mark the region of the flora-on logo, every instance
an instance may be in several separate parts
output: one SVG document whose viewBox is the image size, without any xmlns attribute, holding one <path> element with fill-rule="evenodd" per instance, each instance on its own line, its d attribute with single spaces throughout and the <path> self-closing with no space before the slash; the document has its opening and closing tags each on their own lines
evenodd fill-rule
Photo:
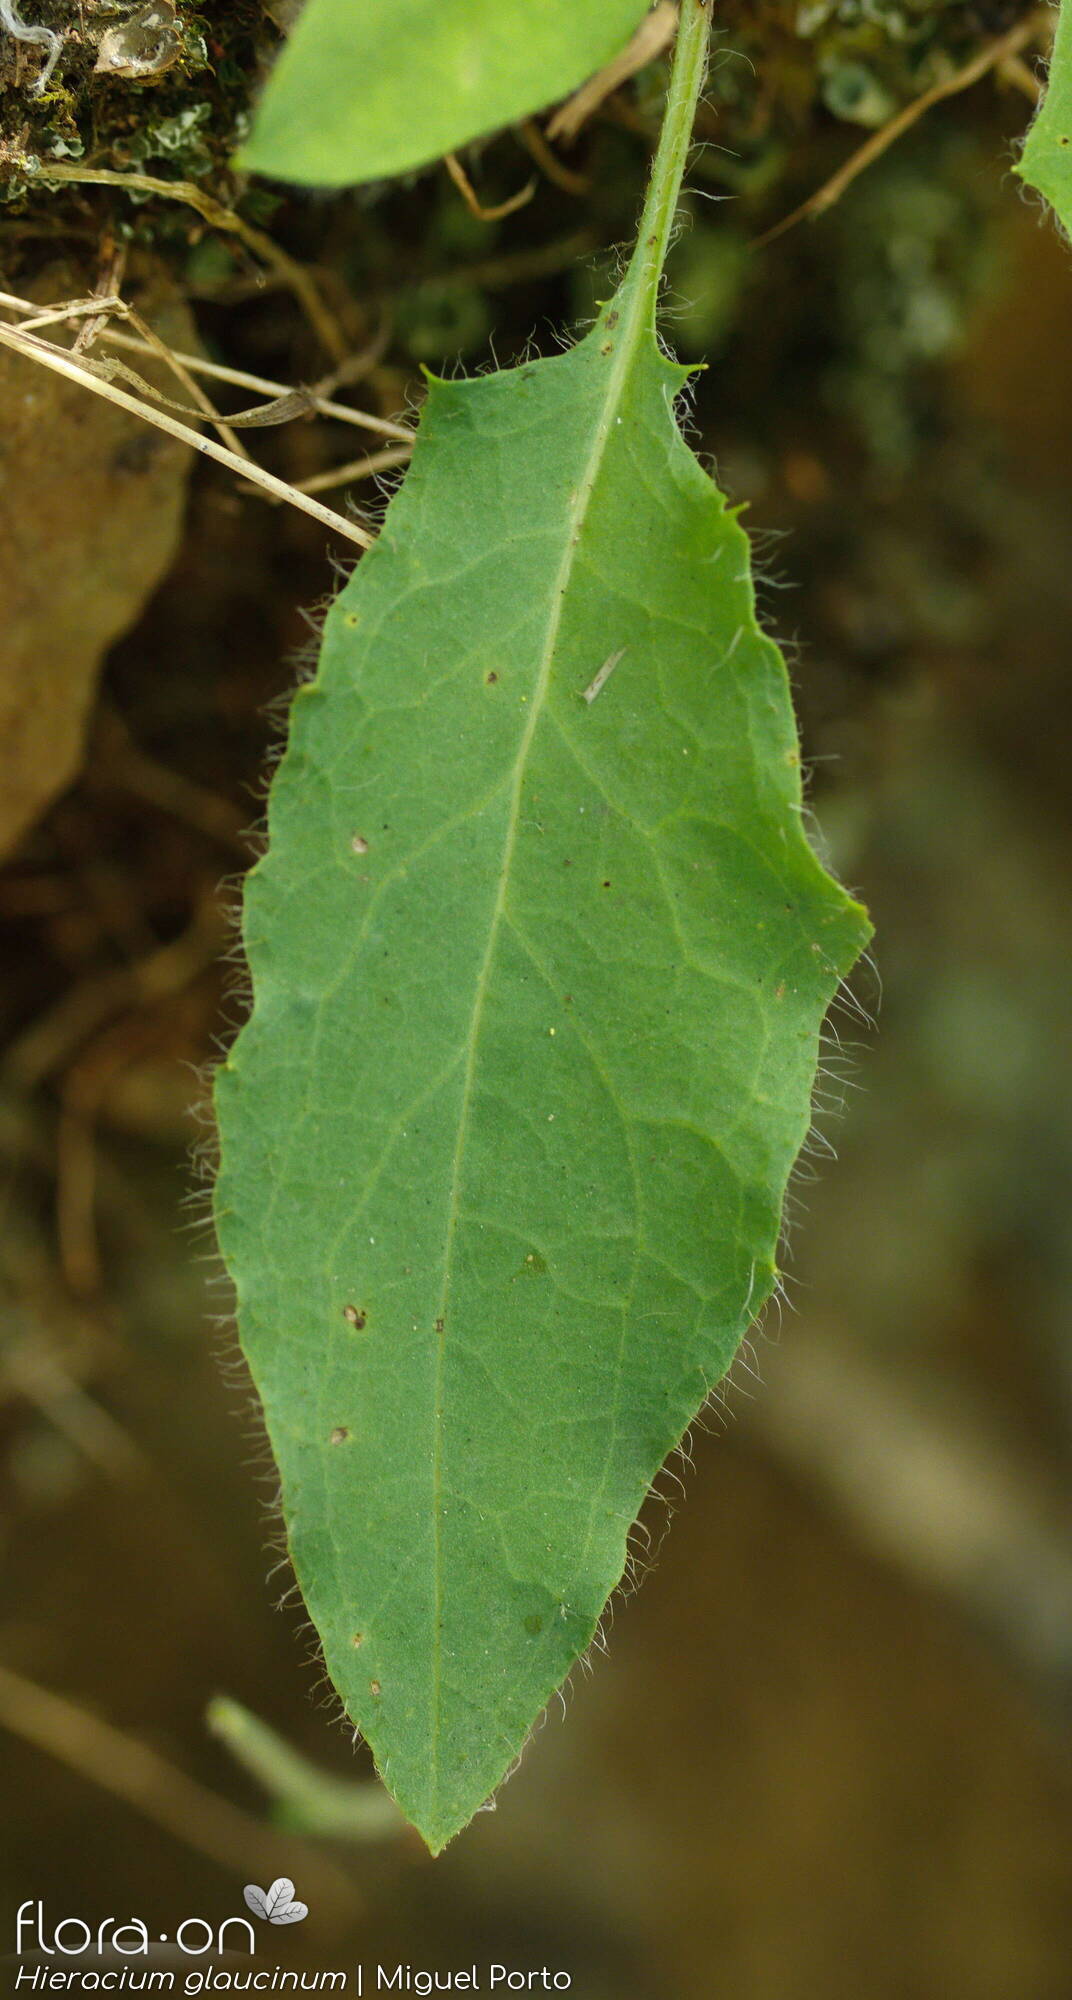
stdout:
<svg viewBox="0 0 1072 2000">
<path fill-rule="evenodd" d="M 254 1884 L 247 1885 L 243 1892 L 245 1902 L 259 1919 L 275 1924 L 283 1925 L 301 1922 L 308 1914 L 308 1906 L 295 1899 L 294 1883 L 286 1878 L 277 1878 L 266 1892 Z"/>
<path fill-rule="evenodd" d="M 230 1916 L 214 1928 L 204 1918 L 190 1917 L 181 1920 L 172 1937 L 163 1930 L 151 1935 L 144 1920 L 132 1916 L 122 1921 L 109 1914 L 93 1927 L 81 1918 L 65 1917 L 55 1922 L 41 1900 L 24 1901 L 16 1914 L 16 1954 L 21 1957 L 30 1953 L 69 1958 L 115 1954 L 121 1957 L 148 1956 L 155 1945 L 173 1943 L 187 1957 L 238 1950 L 255 1952 L 255 1933 L 248 1919 Z"/>
</svg>

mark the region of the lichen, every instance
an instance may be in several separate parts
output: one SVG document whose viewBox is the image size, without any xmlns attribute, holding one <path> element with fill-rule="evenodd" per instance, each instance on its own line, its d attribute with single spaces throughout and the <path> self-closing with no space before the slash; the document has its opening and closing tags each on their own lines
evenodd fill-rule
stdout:
<svg viewBox="0 0 1072 2000">
<path fill-rule="evenodd" d="M 25 159 L 85 159 L 91 166 L 122 170 L 159 162 L 167 176 L 201 180 L 224 174 L 248 114 L 249 94 L 278 35 L 255 0 L 203 8 L 177 0 L 33 0 L 33 21 L 63 40 L 58 59 L 44 91 L 35 88 L 48 52 L 0 29 L 0 179 L 9 202 L 25 185 Z"/>
</svg>

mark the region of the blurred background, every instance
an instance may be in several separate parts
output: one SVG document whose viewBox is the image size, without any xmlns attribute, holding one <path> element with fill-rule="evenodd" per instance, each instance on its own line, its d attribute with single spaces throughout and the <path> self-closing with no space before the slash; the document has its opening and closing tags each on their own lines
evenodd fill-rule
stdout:
<svg viewBox="0 0 1072 2000">
<path fill-rule="evenodd" d="M 271 1476 L 203 1224 L 206 1072 L 243 1008 L 229 967 L 236 885 L 313 627 L 349 545 L 125 414 L 0 349 L 5 431 L 0 446 L 0 788 L 2 1319 L 0 1334 L 1 1939 L 25 1897 L 60 1915 L 141 1914 L 152 1929 L 235 1914 L 245 1881 L 291 1875 L 312 1916 L 271 1939 L 280 1965 L 508 1963 L 566 1968 L 581 2000 L 1059 2000 L 1072 1994 L 1072 1049 L 1069 1026 L 1072 709 L 1067 694 L 1072 606 L 1072 253 L 1009 171 L 1035 95 L 1047 20 L 997 0 L 764 2 L 725 10 L 667 297 L 666 337 L 698 361 L 691 433 L 754 530 L 765 618 L 790 653 L 819 841 L 875 918 L 874 959 L 832 1018 L 816 1137 L 792 1187 L 785 1310 L 757 1330 L 649 1519 L 658 1557 L 496 1802 L 435 1864 L 392 1819 L 325 1690 L 309 1632 L 272 1554 Z M 226 165 L 254 86 L 297 6 L 178 7 L 147 53 L 133 11 L 42 0 L 40 18 L 73 28 L 59 93 L 31 95 L 40 53 L 0 35 L 0 284 L 12 299 L 69 300 L 115 280 L 170 347 L 268 381 L 314 383 L 357 354 L 336 395 L 389 420 L 420 398 L 420 369 L 500 365 L 584 322 L 632 228 L 666 77 L 658 50 L 569 130 L 507 133 L 464 157 L 470 197 L 444 172 L 328 198 L 242 185 Z M 320 480 L 384 441 L 318 415 L 241 435 L 258 460 L 292 483 Z M 762 240 L 880 134 L 874 157 L 829 206 Z M 247 221 L 245 237 L 136 177 L 205 191 Z M 320 496 L 376 510 L 393 473 Z M 48 192 L 30 184 L 29 154 L 69 170 Z M 927 91 L 937 100 L 895 141 L 888 122 Z M 206 380 L 228 410 L 258 398 Z M 127 187 L 77 178 L 92 167 L 132 177 Z M 293 264 L 317 287 L 312 317 Z"/>
</svg>

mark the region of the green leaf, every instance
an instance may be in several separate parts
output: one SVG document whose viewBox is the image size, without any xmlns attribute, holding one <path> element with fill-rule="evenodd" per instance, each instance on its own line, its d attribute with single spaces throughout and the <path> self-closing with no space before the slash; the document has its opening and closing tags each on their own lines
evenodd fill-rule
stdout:
<svg viewBox="0 0 1072 2000">
<path fill-rule="evenodd" d="M 644 1495 L 772 1289 L 785 1182 L 806 1132 L 823 1010 L 869 934 L 864 913 L 826 876 L 803 834 L 797 737 L 782 658 L 757 626 L 745 533 L 679 434 L 672 406 L 687 375 L 658 349 L 653 305 L 706 41 L 706 17 L 690 7 L 640 245 L 622 288 L 572 352 L 469 382 L 432 382 L 411 468 L 376 542 L 328 614 L 317 680 L 296 696 L 288 748 L 270 793 L 268 851 L 248 880 L 244 930 L 256 1004 L 219 1078 L 218 1231 L 237 1289 L 239 1326 L 279 1465 L 289 1548 L 336 1690 L 371 1744 L 385 1785 L 437 1850 L 501 1781 L 546 1700 L 593 1638 Z"/>
<path fill-rule="evenodd" d="M 1051 205 L 1065 230 L 1072 235 L 1072 9 L 1066 0 L 1060 9 L 1045 94 L 1040 108 L 1030 128 L 1016 170 L 1022 178 L 1037 189 Z"/>
<path fill-rule="evenodd" d="M 292 36 L 276 65 L 239 161 L 247 169 L 305 184 L 334 186 L 392 176 L 417 168 L 485 134 L 528 116 L 571 90 L 620 51 L 646 10 L 646 0 L 497 0 L 308 0 Z"/>
</svg>

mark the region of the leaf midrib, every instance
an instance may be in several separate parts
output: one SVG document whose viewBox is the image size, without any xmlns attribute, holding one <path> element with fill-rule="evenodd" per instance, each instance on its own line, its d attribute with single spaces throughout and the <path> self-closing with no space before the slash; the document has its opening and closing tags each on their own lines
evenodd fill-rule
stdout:
<svg viewBox="0 0 1072 2000">
<path fill-rule="evenodd" d="M 441 1696 L 443 1573 L 442 1546 L 442 1461 L 444 1418 L 443 1399 L 452 1260 L 469 1129 L 473 1086 L 487 994 L 504 914 L 520 818 L 521 796 L 532 744 L 543 713 L 583 523 L 605 453 L 626 380 L 648 326 L 649 295 L 633 267 L 616 296 L 620 330 L 614 361 L 609 371 L 603 409 L 595 430 L 587 463 L 566 518 L 566 543 L 552 589 L 552 611 L 526 723 L 516 756 L 495 900 L 489 921 L 488 940 L 474 988 L 451 1182 L 436 1339 L 435 1400 L 433 1418 L 433 1613 L 430 1760 L 431 1800 L 438 1806 L 438 1756 Z M 594 342 L 606 327 L 606 310 L 587 339 Z"/>
</svg>

